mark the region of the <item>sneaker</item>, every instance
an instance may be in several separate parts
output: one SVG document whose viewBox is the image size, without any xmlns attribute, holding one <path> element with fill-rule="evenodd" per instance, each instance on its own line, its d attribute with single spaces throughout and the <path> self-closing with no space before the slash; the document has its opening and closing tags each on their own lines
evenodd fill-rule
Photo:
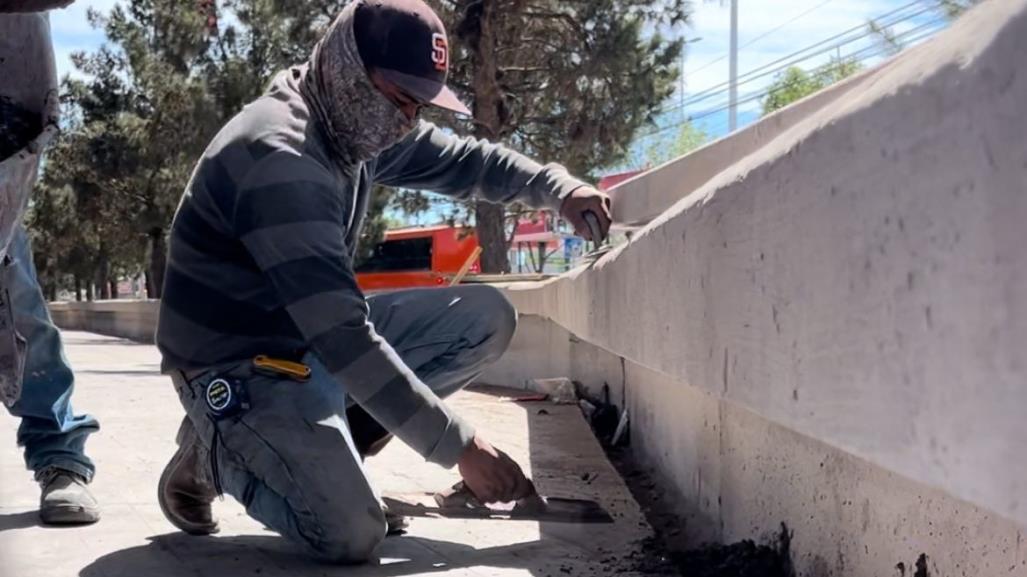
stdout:
<svg viewBox="0 0 1027 577">
<path fill-rule="evenodd" d="M 79 474 L 51 466 L 36 475 L 42 489 L 40 505 L 40 518 L 43 523 L 49 525 L 69 525 L 94 523 L 100 519 L 100 513 L 98 503 L 87 487 L 88 481 Z"/>
</svg>

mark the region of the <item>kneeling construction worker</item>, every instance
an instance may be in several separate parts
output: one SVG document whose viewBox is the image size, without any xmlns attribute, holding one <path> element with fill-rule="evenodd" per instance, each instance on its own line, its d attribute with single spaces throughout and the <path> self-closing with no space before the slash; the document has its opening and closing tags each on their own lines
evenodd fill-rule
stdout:
<svg viewBox="0 0 1027 577">
<path fill-rule="evenodd" d="M 534 488 L 514 461 L 491 445 L 440 400 L 460 389 L 505 352 L 516 326 L 516 312 L 499 291 L 486 285 L 414 290 L 363 297 L 353 274 L 352 259 L 373 184 L 428 190 L 448 195 L 558 210 L 585 234 L 584 214 L 594 212 L 604 235 L 610 221 L 608 197 L 553 164 L 543 166 L 503 146 L 450 134 L 416 118 L 422 106 L 435 106 L 466 114 L 470 112 L 444 84 L 449 62 L 447 39 L 439 18 L 420 0 L 355 1 L 345 8 L 316 47 L 308 63 L 279 73 L 265 95 L 249 105 L 219 132 L 198 163 L 174 220 L 157 338 L 165 372 L 170 373 L 187 414 L 178 434 L 179 449 L 163 472 L 158 495 L 163 512 L 176 527 L 193 534 L 211 534 L 218 529 L 210 504 L 223 491 L 239 500 L 251 516 L 321 558 L 337 563 L 368 560 L 389 529 L 385 510 L 363 467 L 363 459 L 394 435 L 432 463 L 458 468 L 467 488 L 482 502 L 506 502 L 530 495 Z"/>
</svg>

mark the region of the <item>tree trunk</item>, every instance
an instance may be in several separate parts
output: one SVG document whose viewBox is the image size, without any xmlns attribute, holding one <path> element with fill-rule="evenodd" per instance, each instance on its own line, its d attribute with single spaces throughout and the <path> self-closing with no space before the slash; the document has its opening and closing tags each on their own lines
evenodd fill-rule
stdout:
<svg viewBox="0 0 1027 577">
<path fill-rule="evenodd" d="M 94 299 L 94 286 L 92 282 L 88 282 L 90 283 L 87 283 L 87 300 L 91 303 Z"/>
<path fill-rule="evenodd" d="M 74 286 L 76 302 L 82 302 L 82 282 L 80 277 L 77 274 L 73 275 L 74 281 Z"/>
<path fill-rule="evenodd" d="M 510 271 L 507 249 L 505 230 L 505 206 L 479 201 L 475 207 L 475 219 L 478 241 L 483 250 L 481 256 L 481 270 L 485 273 L 506 273 Z"/>
<path fill-rule="evenodd" d="M 101 300 L 106 300 L 110 299 L 110 286 L 109 282 L 110 274 L 110 264 L 108 258 L 101 248 L 101 253 L 98 260 L 97 268 L 95 274 L 95 283 L 100 292 L 99 296 Z"/>
<path fill-rule="evenodd" d="M 146 272 L 146 281 L 147 297 L 151 299 L 157 299 L 161 298 L 167 253 L 163 229 L 155 228 L 149 232 L 149 241 L 150 245 L 148 266 Z"/>
<path fill-rule="evenodd" d="M 57 299 L 57 287 L 56 283 L 51 283 L 48 285 L 47 296 L 49 302 L 55 302 Z"/>
<path fill-rule="evenodd" d="M 118 283 L 117 279 L 109 279 L 110 295 L 110 299 L 119 299 L 118 287 Z"/>
<path fill-rule="evenodd" d="M 475 124 L 475 136 L 495 141 L 501 136 L 502 124 L 502 93 L 497 80 L 497 59 L 495 55 L 497 45 L 496 26 L 497 12 L 495 2 L 485 1 L 472 7 L 470 2 L 465 7 L 466 18 L 478 20 L 473 23 L 465 23 L 466 29 L 475 30 L 466 40 L 473 54 L 473 109 Z M 475 204 L 475 225 L 479 243 L 482 249 L 481 260 L 482 273 L 508 273 L 510 268 L 505 230 L 505 207 L 479 201 Z"/>
</svg>

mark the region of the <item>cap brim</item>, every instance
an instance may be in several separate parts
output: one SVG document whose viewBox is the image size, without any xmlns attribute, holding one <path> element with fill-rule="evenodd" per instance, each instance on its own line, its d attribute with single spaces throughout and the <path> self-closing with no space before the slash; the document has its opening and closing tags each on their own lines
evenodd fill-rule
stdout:
<svg viewBox="0 0 1027 577">
<path fill-rule="evenodd" d="M 399 87 L 422 103 L 451 111 L 468 116 L 473 116 L 470 110 L 464 103 L 460 101 L 456 94 L 443 83 L 438 82 L 388 69 L 377 69 L 385 79 Z"/>
</svg>

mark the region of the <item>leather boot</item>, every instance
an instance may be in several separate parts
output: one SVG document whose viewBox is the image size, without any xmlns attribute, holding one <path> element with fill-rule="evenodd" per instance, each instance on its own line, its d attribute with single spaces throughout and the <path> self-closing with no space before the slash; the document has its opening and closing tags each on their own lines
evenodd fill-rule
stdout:
<svg viewBox="0 0 1027 577">
<path fill-rule="evenodd" d="M 209 450 L 201 443 L 193 425 L 189 419 L 185 417 L 176 438 L 179 448 L 163 471 L 158 486 L 158 501 L 165 516 L 175 527 L 191 535 L 208 535 L 216 533 L 219 529 L 217 521 L 213 516 L 211 504 L 217 495 L 212 479 L 209 462 Z"/>
</svg>

